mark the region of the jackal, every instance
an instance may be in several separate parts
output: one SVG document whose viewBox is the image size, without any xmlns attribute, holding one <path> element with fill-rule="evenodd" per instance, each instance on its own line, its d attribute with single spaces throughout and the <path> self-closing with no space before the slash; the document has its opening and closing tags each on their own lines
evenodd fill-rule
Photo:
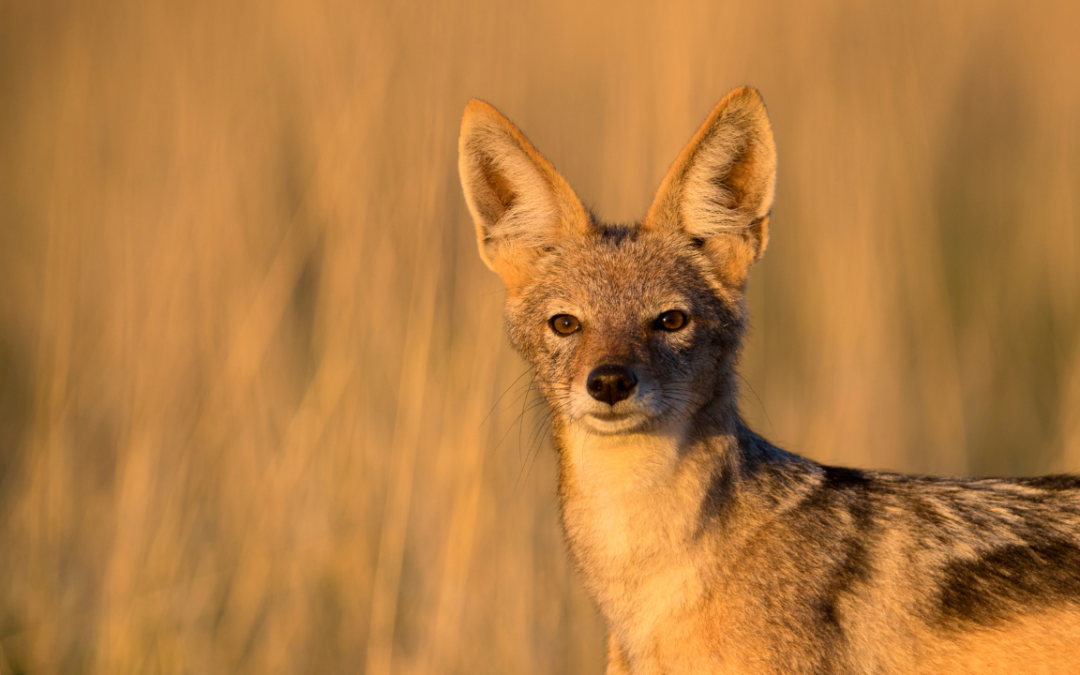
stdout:
<svg viewBox="0 0 1080 675">
<path fill-rule="evenodd" d="M 738 413 L 735 362 L 747 320 L 745 290 L 749 269 L 765 251 L 775 182 L 776 151 L 764 104 L 756 89 L 733 90 L 717 105 L 669 170 L 642 222 L 631 226 L 604 225 L 587 211 L 561 175 L 506 118 L 485 102 L 470 101 L 462 121 L 459 166 L 465 197 L 476 226 L 481 257 L 507 286 L 505 317 L 511 344 L 534 368 L 535 385 L 549 404 L 559 467 L 558 496 L 571 555 L 609 627 L 608 673 L 845 673 L 1080 673 L 1080 476 L 986 479 L 911 476 L 824 466 L 781 450 L 747 428 Z"/>
</svg>

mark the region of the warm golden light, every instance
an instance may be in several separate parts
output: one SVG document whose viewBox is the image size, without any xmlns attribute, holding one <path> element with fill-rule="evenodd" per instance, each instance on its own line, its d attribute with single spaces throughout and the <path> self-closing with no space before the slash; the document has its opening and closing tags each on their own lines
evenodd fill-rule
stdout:
<svg viewBox="0 0 1080 675">
<path fill-rule="evenodd" d="M 502 331 L 503 283 L 482 264 L 457 177 L 457 136 L 462 109 L 473 96 L 489 101 L 516 123 L 602 218 L 619 222 L 641 218 L 670 163 L 714 104 L 735 85 L 753 84 L 767 101 L 780 157 L 769 249 L 750 277 L 752 329 L 742 363 L 744 412 L 755 429 L 781 445 L 821 461 L 920 472 L 1017 475 L 1080 470 L 1080 58 L 1079 3 L 608 2 L 206 2 L 54 3 L 18 0 L 0 12 L 0 673 L 601 673 L 604 629 L 575 577 L 559 530 L 545 418 Z"/>
</svg>

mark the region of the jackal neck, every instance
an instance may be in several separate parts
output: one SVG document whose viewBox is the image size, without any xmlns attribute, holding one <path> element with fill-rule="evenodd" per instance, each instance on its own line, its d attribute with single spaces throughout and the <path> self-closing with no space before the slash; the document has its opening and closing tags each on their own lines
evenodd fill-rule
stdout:
<svg viewBox="0 0 1080 675">
<path fill-rule="evenodd" d="M 566 425 L 556 429 L 555 438 L 560 460 L 559 493 L 563 524 L 574 559 L 592 595 L 611 622 L 635 613 L 647 604 L 659 620 L 692 605 L 703 591 L 702 575 L 709 556 L 705 550 L 713 539 L 699 537 L 706 507 L 719 475 L 735 473 L 727 466 L 738 453 L 736 435 L 701 436 L 683 428 L 656 433 L 598 436 Z"/>
</svg>

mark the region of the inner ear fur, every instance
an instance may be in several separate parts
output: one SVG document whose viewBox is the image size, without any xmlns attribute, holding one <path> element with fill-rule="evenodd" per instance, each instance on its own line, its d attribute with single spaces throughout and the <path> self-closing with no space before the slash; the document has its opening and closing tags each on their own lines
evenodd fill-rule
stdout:
<svg viewBox="0 0 1080 675">
<path fill-rule="evenodd" d="M 762 256 L 768 243 L 768 222 L 774 196 L 776 167 L 775 145 L 764 102 L 755 88 L 743 87 L 731 92 L 718 103 L 677 159 L 662 182 L 643 223 L 646 230 L 681 232 L 697 242 L 716 266 L 716 270 L 725 284 L 735 287 L 744 285 L 750 266 Z"/>
<path fill-rule="evenodd" d="M 543 253 L 561 239 L 585 230 L 589 221 L 586 211 L 566 181 L 513 124 L 488 103 L 473 99 L 464 111 L 459 140 L 459 172 L 467 204 L 475 224 L 481 257 L 490 269 L 498 273 L 511 291 L 522 282 Z"/>
</svg>

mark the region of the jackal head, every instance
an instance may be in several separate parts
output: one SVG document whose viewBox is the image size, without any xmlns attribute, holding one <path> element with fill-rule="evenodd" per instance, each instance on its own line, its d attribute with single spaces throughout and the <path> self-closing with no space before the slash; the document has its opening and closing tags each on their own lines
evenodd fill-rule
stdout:
<svg viewBox="0 0 1080 675">
<path fill-rule="evenodd" d="M 481 258 L 504 282 L 508 292 L 505 313 L 511 343 L 534 367 L 535 386 L 543 393 L 559 423 L 599 434 L 628 434 L 681 426 L 701 415 L 729 415 L 735 408 L 734 363 L 745 324 L 745 286 L 749 268 L 765 251 L 775 178 L 775 147 L 763 101 L 754 88 L 733 90 L 716 106 L 666 175 L 642 223 L 631 226 L 603 225 L 587 211 L 565 180 L 512 123 L 488 104 L 474 99 L 465 109 L 459 144 L 459 169 L 467 204 L 475 222 Z"/>
</svg>

